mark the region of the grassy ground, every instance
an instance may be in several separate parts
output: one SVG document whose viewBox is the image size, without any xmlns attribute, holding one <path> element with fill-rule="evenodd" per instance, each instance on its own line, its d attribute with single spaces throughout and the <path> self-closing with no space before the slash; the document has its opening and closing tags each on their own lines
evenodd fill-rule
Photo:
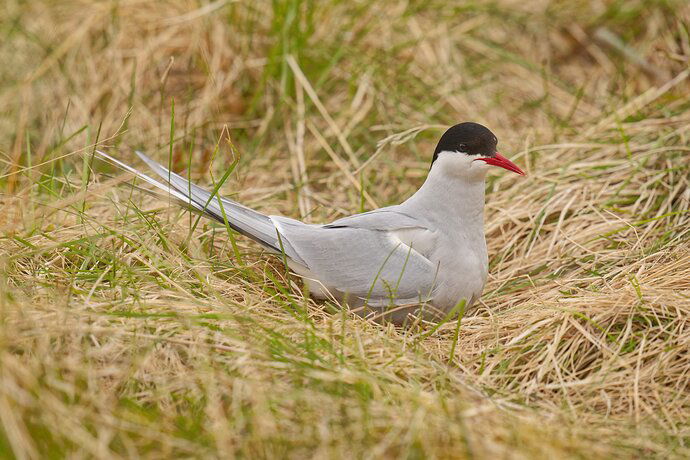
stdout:
<svg viewBox="0 0 690 460">
<path fill-rule="evenodd" d="M 271 2 L 178 0 L 172 2 L 4 0 L 0 26 L 0 457 L 336 457 L 682 457 L 690 455 L 690 147 L 690 7 L 683 1 L 446 2 L 441 0 L 372 2 L 275 0 Z M 466 119 L 485 123 L 499 136 L 501 151 L 529 172 L 526 179 L 498 172 L 488 179 L 486 219 L 491 275 L 480 306 L 458 322 L 401 329 L 377 325 L 304 298 L 299 280 L 245 239 L 122 184 L 131 178 L 92 160 L 95 144 L 134 164 L 133 148 L 141 149 L 206 185 L 225 180 L 222 192 L 260 210 L 319 222 L 403 200 L 423 182 L 434 144 L 444 127 Z"/>
</svg>

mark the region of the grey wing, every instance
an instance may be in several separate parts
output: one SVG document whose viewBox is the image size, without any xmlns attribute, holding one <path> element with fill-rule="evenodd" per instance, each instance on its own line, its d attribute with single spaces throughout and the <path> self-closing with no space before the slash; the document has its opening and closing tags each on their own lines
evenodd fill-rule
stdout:
<svg viewBox="0 0 690 460">
<path fill-rule="evenodd" d="M 402 206 L 396 205 L 343 218 L 324 226 L 326 228 L 355 228 L 390 232 L 392 236 L 429 259 L 437 246 L 436 235 L 432 230 L 428 230 L 434 226 L 420 218 L 408 214 Z"/>
<path fill-rule="evenodd" d="M 367 216 L 360 223 L 367 225 L 355 226 L 355 219 L 350 221 L 348 226 L 343 224 L 323 226 L 311 225 L 277 216 L 270 216 L 282 236 L 298 254 L 315 278 L 328 287 L 367 301 L 371 305 L 403 304 L 430 300 L 433 296 L 437 267 L 423 255 L 397 238 L 394 232 L 376 228 L 375 220 L 379 220 L 379 226 L 397 226 L 383 215 L 378 217 Z"/>
<path fill-rule="evenodd" d="M 167 192 L 181 203 L 202 214 L 212 218 L 222 223 L 226 222 L 233 229 L 255 240 L 271 251 L 277 253 L 285 252 L 287 256 L 302 264 L 303 262 L 288 243 L 281 242 L 273 222 L 269 217 L 231 200 L 210 192 L 169 170 L 141 152 L 135 152 L 164 182 L 164 184 L 101 151 L 97 151 L 99 156 L 113 163 L 119 167 L 134 174 L 141 179 L 163 191 Z"/>
<path fill-rule="evenodd" d="M 407 214 L 401 209 L 399 205 L 396 205 L 350 216 L 339 219 L 323 226 L 326 228 L 341 228 L 345 227 L 356 228 L 364 228 L 374 230 L 395 230 L 405 228 L 420 227 L 425 225 L 417 219 Z"/>
<path fill-rule="evenodd" d="M 238 231 L 276 250 L 279 249 L 276 230 L 271 221 L 268 217 L 236 202 L 210 192 L 192 183 L 188 180 L 169 170 L 140 151 L 135 151 L 137 155 L 160 177 L 170 184 L 176 191 L 184 195 L 185 199 L 202 207 L 204 212 L 220 222 L 225 222 L 224 213 L 231 225 L 236 226 Z"/>
</svg>

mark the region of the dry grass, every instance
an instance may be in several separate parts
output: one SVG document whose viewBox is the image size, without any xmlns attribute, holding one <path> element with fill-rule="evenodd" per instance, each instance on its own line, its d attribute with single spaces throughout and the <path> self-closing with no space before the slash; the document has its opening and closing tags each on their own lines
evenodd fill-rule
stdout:
<svg viewBox="0 0 690 460">
<path fill-rule="evenodd" d="M 170 1 L 7 1 L 0 24 L 0 199 L 0 457 L 229 457 L 617 457 L 690 456 L 690 161 L 689 7 L 686 2 L 518 2 L 507 0 L 450 6 L 446 2 Z M 456 321 L 436 328 L 397 329 L 373 324 L 304 298 L 298 281 L 251 243 L 203 220 L 196 228 L 190 215 L 119 184 L 129 178 L 90 161 L 95 142 L 133 161 L 131 148 L 140 148 L 184 171 L 192 155 L 191 173 L 200 183 L 218 181 L 238 154 L 241 160 L 221 190 L 263 211 L 320 221 L 402 200 L 421 184 L 439 129 L 464 119 L 485 123 L 499 135 L 501 150 L 529 171 L 526 180 L 500 174 L 489 178 L 486 215 L 492 274 L 480 307 L 462 319 L 456 343 Z"/>
</svg>

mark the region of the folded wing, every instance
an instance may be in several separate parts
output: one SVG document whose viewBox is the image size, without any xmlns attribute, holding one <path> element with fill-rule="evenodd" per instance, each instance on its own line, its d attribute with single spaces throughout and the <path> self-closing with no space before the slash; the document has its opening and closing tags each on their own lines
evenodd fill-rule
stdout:
<svg viewBox="0 0 690 460">
<path fill-rule="evenodd" d="M 309 225 L 279 216 L 271 216 L 282 237 L 288 242 L 316 278 L 327 287 L 336 289 L 342 293 L 366 301 L 373 306 L 410 303 L 429 300 L 433 297 L 437 267 L 422 254 L 396 236 L 395 228 L 416 228 L 419 222 L 404 218 L 397 222 L 394 215 L 373 212 L 351 217 L 325 226 Z"/>
</svg>

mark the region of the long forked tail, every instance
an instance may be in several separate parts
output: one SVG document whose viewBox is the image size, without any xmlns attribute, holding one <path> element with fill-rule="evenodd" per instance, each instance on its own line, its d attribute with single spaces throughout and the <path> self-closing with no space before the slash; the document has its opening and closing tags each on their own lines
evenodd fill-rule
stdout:
<svg viewBox="0 0 690 460">
<path fill-rule="evenodd" d="M 158 181 L 130 166 L 101 151 L 97 151 L 98 155 L 124 170 L 134 174 L 138 178 L 168 193 L 182 204 L 222 223 L 227 223 L 231 228 L 248 237 L 258 242 L 270 250 L 280 253 L 281 243 L 278 238 L 276 228 L 269 217 L 231 200 L 209 192 L 166 168 L 139 151 L 135 152 L 165 183 Z"/>
</svg>

